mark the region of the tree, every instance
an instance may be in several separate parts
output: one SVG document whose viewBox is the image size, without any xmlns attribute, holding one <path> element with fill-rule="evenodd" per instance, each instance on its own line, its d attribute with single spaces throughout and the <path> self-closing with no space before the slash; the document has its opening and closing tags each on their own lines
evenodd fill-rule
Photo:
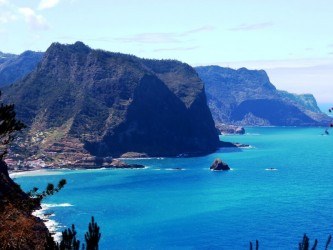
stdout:
<svg viewBox="0 0 333 250">
<path fill-rule="evenodd" d="M 12 104 L 7 104 L 1 103 L 0 106 L 0 160 L 3 160 L 4 156 L 7 154 L 8 148 L 8 144 L 13 141 L 13 136 L 14 132 L 19 131 L 24 128 L 25 128 L 25 125 L 21 122 L 16 119 L 16 114 L 14 110 L 14 105 Z M 1 92 L 0 90 L 0 101 L 1 99 Z"/>
<path fill-rule="evenodd" d="M 73 224 L 71 229 L 65 229 L 62 233 L 62 238 L 60 242 L 59 243 L 55 243 L 53 238 L 51 234 L 49 234 L 46 242 L 44 246 L 46 250 L 79 250 L 80 246 L 80 241 L 76 239 L 76 236 L 77 232 L 76 232 L 74 224 Z M 84 243 L 82 246 L 82 250 L 98 250 L 99 248 L 98 244 L 101 237 L 100 229 L 96 222 L 94 221 L 94 217 L 92 217 L 92 220 L 90 224 L 89 222 L 88 231 L 85 235 L 86 247 L 85 247 Z"/>
<path fill-rule="evenodd" d="M 260 241 L 256 240 L 256 248 L 254 249 L 259 250 L 259 242 Z M 251 241 L 250 244 L 250 250 L 253 250 L 253 245 Z"/>
<path fill-rule="evenodd" d="M 101 237 L 100 229 L 96 222 L 94 221 L 94 217 L 92 217 L 92 220 L 88 227 L 88 231 L 85 235 L 86 247 L 87 250 L 98 250 L 98 243 Z"/>
<path fill-rule="evenodd" d="M 43 192 L 39 193 L 38 190 L 40 190 L 36 187 L 34 187 L 31 191 L 27 192 L 27 193 L 31 199 L 32 197 L 32 202 L 34 205 L 35 206 L 40 206 L 41 201 L 45 198 L 54 194 L 58 192 L 65 186 L 67 182 L 66 179 L 61 179 L 56 188 L 53 183 L 48 183 L 47 187 L 46 188 Z"/>
</svg>

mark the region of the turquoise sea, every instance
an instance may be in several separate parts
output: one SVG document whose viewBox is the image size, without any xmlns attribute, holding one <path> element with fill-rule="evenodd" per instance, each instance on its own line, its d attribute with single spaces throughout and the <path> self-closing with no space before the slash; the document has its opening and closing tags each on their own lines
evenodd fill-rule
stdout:
<svg viewBox="0 0 333 250">
<path fill-rule="evenodd" d="M 78 239 L 83 239 L 92 215 L 100 226 L 102 234 L 100 249 L 249 249 L 249 242 L 259 239 L 260 249 L 298 249 L 298 244 L 306 232 L 313 244 L 315 238 L 319 240 L 318 249 L 324 249 L 328 235 L 333 233 L 333 128 L 330 136 L 323 136 L 324 128 L 300 128 L 266 127 L 264 128 L 246 128 L 247 134 L 242 136 L 221 136 L 221 140 L 248 144 L 252 147 L 239 150 L 221 149 L 216 153 L 202 157 L 188 158 L 165 158 L 138 160 L 130 160 L 145 165 L 149 168 L 137 170 L 119 170 L 105 169 L 99 170 L 53 171 L 54 175 L 20 176 L 14 179 L 27 191 L 36 186 L 43 189 L 48 182 L 56 183 L 62 178 L 67 179 L 68 184 L 61 192 L 45 200 L 48 208 L 47 212 L 55 214 L 51 219 L 63 226 L 70 226 L 74 223 L 78 232 Z M 209 167 L 216 157 L 222 158 L 233 170 L 226 172 L 209 171 Z"/>
</svg>

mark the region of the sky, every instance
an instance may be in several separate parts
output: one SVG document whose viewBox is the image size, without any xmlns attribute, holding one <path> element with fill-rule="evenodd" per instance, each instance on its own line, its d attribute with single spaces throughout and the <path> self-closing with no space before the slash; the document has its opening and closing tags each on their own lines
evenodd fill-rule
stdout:
<svg viewBox="0 0 333 250">
<path fill-rule="evenodd" d="M 237 69 L 243 67 L 251 69 L 265 69 L 272 83 L 279 89 L 299 94 L 313 93 L 319 103 L 333 103 L 333 0 L 158 0 L 0 0 L 0 52 L 19 54 L 26 50 L 45 51 L 54 42 L 70 44 L 80 40 L 92 48 L 135 55 L 139 57 L 159 59 L 176 59 L 194 66 L 216 65 Z"/>
</svg>

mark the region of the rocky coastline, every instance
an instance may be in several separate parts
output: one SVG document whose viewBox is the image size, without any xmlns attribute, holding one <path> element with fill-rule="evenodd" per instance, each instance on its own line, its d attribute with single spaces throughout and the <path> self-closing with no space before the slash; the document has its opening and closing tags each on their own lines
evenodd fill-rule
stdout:
<svg viewBox="0 0 333 250">
<path fill-rule="evenodd" d="M 51 170 L 68 169 L 73 170 L 96 169 L 106 168 L 115 169 L 142 169 L 146 166 L 139 164 L 129 164 L 122 160 L 118 159 L 114 159 L 106 157 L 105 158 L 97 157 L 90 156 L 75 162 L 74 164 L 71 162 L 61 162 L 61 164 L 57 164 L 53 163 L 49 164 L 41 159 L 32 159 L 24 161 L 18 160 L 18 161 L 12 158 L 8 158 L 4 161 L 7 163 L 9 172 L 11 173 L 15 173 L 28 171 L 45 170 Z"/>
</svg>

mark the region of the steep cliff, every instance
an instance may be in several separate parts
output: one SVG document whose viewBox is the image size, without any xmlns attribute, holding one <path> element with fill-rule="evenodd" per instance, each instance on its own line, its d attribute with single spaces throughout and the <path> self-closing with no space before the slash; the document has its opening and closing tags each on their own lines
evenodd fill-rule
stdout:
<svg viewBox="0 0 333 250">
<path fill-rule="evenodd" d="M 296 95 L 277 90 L 274 85 L 270 82 L 269 78 L 265 71 L 261 70 L 250 70 L 243 68 L 237 70 L 215 66 L 207 66 L 203 67 L 195 67 L 201 79 L 205 82 L 208 104 L 212 112 L 213 117 L 216 123 L 221 123 L 245 125 L 269 125 L 292 126 L 306 126 L 327 125 L 330 118 L 320 111 L 313 96 L 309 95 Z"/>
<path fill-rule="evenodd" d="M 47 238 L 48 230 L 40 219 L 31 215 L 32 211 L 30 199 L 27 194 L 23 192 L 19 186 L 9 177 L 6 164 L 0 159 L 0 216 L 1 220 L 0 227 L 0 249 L 33 249 L 40 250 L 44 249 L 44 244 Z"/>
<path fill-rule="evenodd" d="M 150 156 L 168 156 L 184 153 L 206 153 L 214 151 L 217 147 L 219 142 L 212 117 L 206 102 L 204 86 L 193 68 L 181 62 L 168 60 L 161 61 L 141 59 L 133 56 L 91 49 L 82 43 L 78 42 L 72 45 L 52 44 L 35 70 L 22 80 L 4 89 L 5 97 L 15 104 L 18 118 L 30 127 L 29 136 L 39 142 L 34 145 L 37 154 L 50 156 L 56 152 L 61 152 L 67 156 L 72 155 L 119 156 L 127 152 L 135 152 L 144 153 Z"/>
</svg>

